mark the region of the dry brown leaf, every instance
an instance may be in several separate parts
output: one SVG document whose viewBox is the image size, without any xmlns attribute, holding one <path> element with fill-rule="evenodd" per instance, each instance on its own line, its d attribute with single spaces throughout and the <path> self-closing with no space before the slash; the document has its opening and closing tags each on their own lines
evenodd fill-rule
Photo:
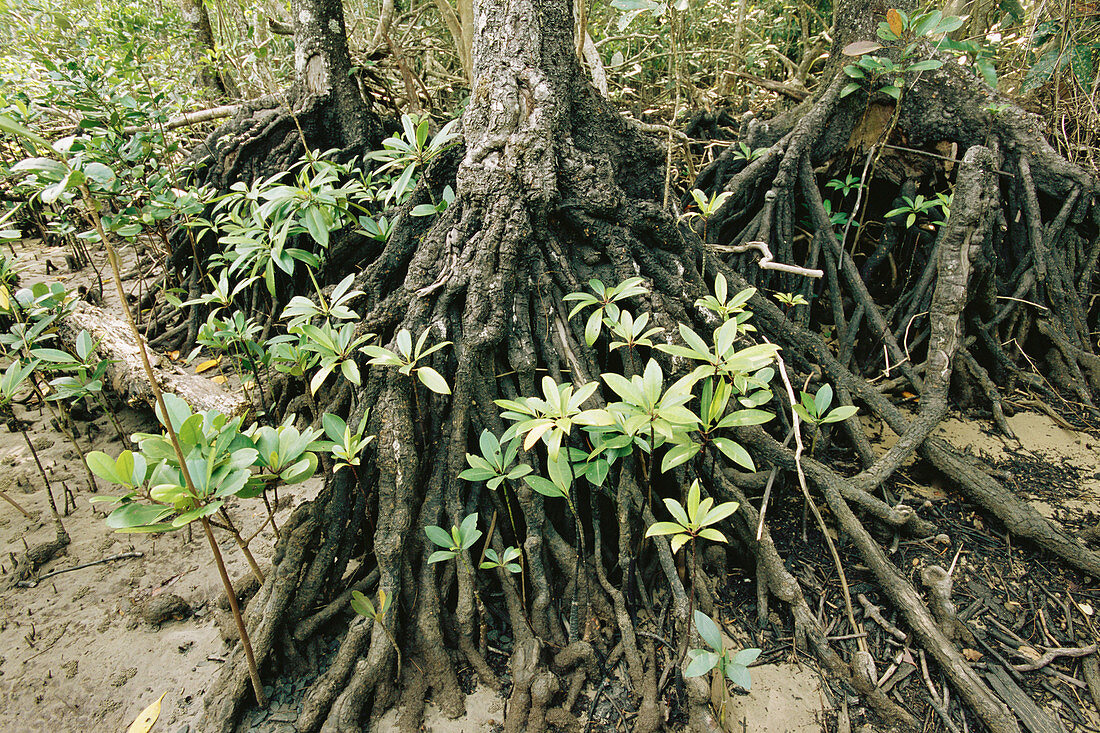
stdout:
<svg viewBox="0 0 1100 733">
<path fill-rule="evenodd" d="M 886 19 L 891 30 L 895 35 L 900 37 L 904 31 L 904 24 L 900 15 L 897 9 L 892 8 L 887 11 Z"/>
<path fill-rule="evenodd" d="M 979 661 L 984 657 L 983 653 L 974 649 L 966 648 L 961 651 L 963 655 L 968 661 L 975 662 Z"/>
<path fill-rule="evenodd" d="M 128 733 L 148 733 L 159 718 L 162 700 L 167 693 L 166 691 L 153 703 L 146 707 L 128 728 Z"/>
<path fill-rule="evenodd" d="M 211 359 L 203 362 L 196 366 L 195 371 L 196 374 L 200 374 L 217 366 L 220 362 L 220 357 L 215 359 Z"/>
<path fill-rule="evenodd" d="M 166 355 L 170 360 L 175 361 L 179 359 L 179 350 L 174 350 L 166 353 Z"/>
<path fill-rule="evenodd" d="M 227 382 L 227 378 L 223 375 L 218 375 L 214 377 L 210 380 L 217 384 L 224 384 Z"/>
</svg>

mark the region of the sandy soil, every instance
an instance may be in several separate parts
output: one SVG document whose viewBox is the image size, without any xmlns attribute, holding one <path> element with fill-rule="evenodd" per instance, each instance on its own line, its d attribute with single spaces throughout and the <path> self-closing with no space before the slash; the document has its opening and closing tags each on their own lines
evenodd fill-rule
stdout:
<svg viewBox="0 0 1100 733">
<path fill-rule="evenodd" d="M 223 592 L 203 538 L 182 532 L 160 536 L 112 534 L 103 524 L 103 512 L 95 510 L 76 448 L 49 426 L 49 413 L 36 410 L 19 414 L 31 422 L 31 437 L 56 488 L 59 504 L 62 483 L 75 493 L 75 507 L 63 520 L 72 541 L 67 550 L 38 570 L 40 575 L 136 550 L 142 554 L 51 577 L 35 586 L 0 589 L 0 731 L 123 731 L 144 707 L 165 693 L 162 715 L 153 731 L 194 732 L 205 689 L 230 651 L 220 629 L 231 623 L 217 603 Z M 1025 413 L 1010 419 L 1021 443 L 996 437 L 984 423 L 951 418 L 941 430 L 952 442 L 995 461 L 1032 459 L 1070 465 L 1081 477 L 1077 491 L 1058 511 L 1078 514 L 1095 509 L 1100 490 L 1100 441 L 1088 435 L 1063 430 L 1045 416 Z M 735 697 L 730 720 L 759 731 L 821 731 L 829 707 L 816 674 L 809 666 L 765 665 L 753 669 L 754 693 Z M 22 438 L 0 426 L 0 486 L 37 517 L 29 521 L 7 503 L 0 503 L 0 588 L 6 587 L 14 556 L 55 536 L 43 485 Z M 449 733 L 489 730 L 504 719 L 504 701 L 482 689 L 469 697 L 466 717 L 453 722 L 429 713 L 426 729 Z M 103 415 L 93 422 L 80 423 L 81 453 L 94 449 L 116 454 L 123 448 Z M 142 604 L 168 594 L 179 596 L 191 611 L 153 626 L 142 618 Z M 252 730 L 291 731 L 296 711 L 292 701 Z M 39 278 L 46 257 L 63 263 L 60 252 L 23 253 L 19 257 L 27 272 L 25 283 Z M 265 518 L 260 502 L 243 502 L 232 511 L 248 533 Z M 222 548 L 233 578 L 245 577 L 248 568 L 230 539 L 222 536 Z M 150 429 L 149 411 L 124 409 L 122 415 L 127 431 Z M 277 514 L 282 523 L 293 506 L 316 493 L 317 480 L 296 491 Z M 274 535 L 266 528 L 252 544 L 261 566 L 266 566 Z M 1034 487 L 1037 507 L 1054 513 L 1040 486 Z M 379 732 L 393 729 L 393 711 L 373 727 Z M 89 273 L 81 273 L 69 282 L 86 281 Z"/>
</svg>

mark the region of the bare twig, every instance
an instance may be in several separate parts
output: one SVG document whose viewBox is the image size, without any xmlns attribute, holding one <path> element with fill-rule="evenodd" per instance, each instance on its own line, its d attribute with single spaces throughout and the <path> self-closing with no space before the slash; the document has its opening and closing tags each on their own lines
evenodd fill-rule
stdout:
<svg viewBox="0 0 1100 733">
<path fill-rule="evenodd" d="M 761 269 L 772 270 L 813 278 L 821 278 L 825 274 L 822 270 L 775 262 L 772 254 L 767 244 L 761 241 L 750 241 L 740 245 L 726 245 L 708 244 L 707 246 L 716 251 L 736 254 L 754 250 L 761 254 L 761 259 L 757 264 Z"/>
<path fill-rule="evenodd" d="M 1097 645 L 1093 644 L 1085 647 L 1071 647 L 1049 648 L 1043 653 L 1039 659 L 1029 663 L 1016 665 L 1012 665 L 1014 669 L 1020 672 L 1033 671 L 1040 669 L 1048 665 L 1058 658 L 1063 657 L 1077 658 L 1087 656 L 1097 651 Z"/>
<path fill-rule="evenodd" d="M 139 551 L 131 551 L 113 555 L 97 560 L 50 572 L 32 580 L 22 581 L 16 583 L 17 587 L 31 588 L 36 586 L 40 582 L 48 578 L 74 571 L 119 560 L 133 558 L 139 558 L 144 556 L 144 553 Z"/>
</svg>

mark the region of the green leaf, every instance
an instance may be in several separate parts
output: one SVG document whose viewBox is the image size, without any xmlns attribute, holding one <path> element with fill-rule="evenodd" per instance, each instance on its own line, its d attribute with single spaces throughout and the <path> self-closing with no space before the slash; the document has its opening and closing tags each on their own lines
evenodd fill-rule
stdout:
<svg viewBox="0 0 1100 733">
<path fill-rule="evenodd" d="M 761 650 L 757 648 L 746 648 L 738 652 L 732 657 L 731 661 L 733 664 L 746 667 L 756 661 L 761 654 Z"/>
<path fill-rule="evenodd" d="M 718 437 L 713 439 L 713 443 L 727 458 L 750 471 L 755 471 L 755 465 L 750 456 L 743 446 L 727 438 Z"/>
<path fill-rule="evenodd" d="M 740 504 L 732 502 L 724 502 L 716 506 L 708 511 L 705 516 L 699 518 L 699 525 L 705 527 L 716 523 L 725 519 L 738 510 Z"/>
<path fill-rule="evenodd" d="M 964 18 L 957 16 L 948 16 L 943 18 L 933 32 L 936 34 L 947 34 L 959 29 L 964 22 Z"/>
<path fill-rule="evenodd" d="M 336 415 L 329 413 L 322 414 L 322 425 L 327 436 L 335 442 L 341 443 L 347 426 L 343 419 Z"/>
<path fill-rule="evenodd" d="M 814 413 L 819 416 L 824 415 L 831 404 L 833 396 L 833 391 L 831 385 L 825 383 L 818 390 L 814 398 Z"/>
<path fill-rule="evenodd" d="M 599 336 L 602 326 L 602 309 L 596 309 L 589 317 L 586 323 L 584 335 L 587 346 L 592 346 Z"/>
<path fill-rule="evenodd" d="M 762 410 L 752 409 L 745 409 L 733 412 L 722 419 L 716 426 L 720 428 L 747 426 L 762 424 L 771 420 L 774 416 L 770 413 Z"/>
<path fill-rule="evenodd" d="M 645 536 L 650 537 L 658 536 L 673 535 L 684 532 L 685 528 L 678 524 L 671 522 L 656 522 L 647 529 Z"/>
<path fill-rule="evenodd" d="M 935 59 L 928 59 L 919 61 L 909 66 L 907 71 L 912 72 L 919 72 L 938 69 L 943 65 L 943 62 Z"/>
<path fill-rule="evenodd" d="M 695 609 L 693 616 L 696 629 L 701 637 L 711 648 L 720 653 L 724 648 L 721 629 L 707 614 Z"/>
<path fill-rule="evenodd" d="M 356 613 L 365 617 L 373 619 L 376 615 L 376 611 L 372 602 L 365 595 L 358 591 L 352 590 L 351 606 Z"/>
<path fill-rule="evenodd" d="M 436 206 L 431 204 L 420 204 L 413 207 L 410 212 L 410 216 L 417 217 L 432 216 L 436 214 L 437 212 Z"/>
<path fill-rule="evenodd" d="M 449 532 L 438 526 L 427 526 L 424 530 L 427 537 L 436 545 L 443 548 L 451 548 L 453 545 L 453 539 Z"/>
<path fill-rule="evenodd" d="M 827 416 L 820 421 L 823 423 L 832 423 L 841 422 L 851 417 L 857 413 L 858 408 L 854 406 L 840 406 L 831 411 Z"/>
<path fill-rule="evenodd" d="M 726 543 L 727 541 L 724 535 L 717 530 L 709 527 L 700 529 L 697 536 L 702 539 L 706 539 L 713 542 Z"/>
<path fill-rule="evenodd" d="M 172 527 L 177 528 L 182 527 L 200 518 L 216 513 L 223 505 L 223 501 L 213 501 L 208 504 L 175 517 L 172 522 Z"/>
<path fill-rule="evenodd" d="M 435 370 L 430 367 L 419 367 L 416 371 L 417 376 L 422 383 L 432 391 L 438 394 L 445 395 L 451 394 L 451 390 L 445 379 Z"/>
<path fill-rule="evenodd" d="M 102 186 L 109 184 L 117 177 L 112 169 L 100 162 L 92 161 L 83 166 L 83 170 L 87 178 Z"/>
<path fill-rule="evenodd" d="M 746 690 L 751 690 L 751 677 L 749 671 L 746 667 L 738 665 L 729 662 L 725 667 L 724 672 L 728 680 Z"/>
<path fill-rule="evenodd" d="M 857 91 L 858 91 L 862 88 L 860 84 L 852 82 L 845 85 L 841 91 L 841 98 L 845 97 Z"/>
<path fill-rule="evenodd" d="M 5 115 L 0 115 L 0 132 L 24 138 L 48 148 L 50 144 L 46 140 L 13 119 Z"/>
<path fill-rule="evenodd" d="M 464 540 L 462 549 L 467 549 L 472 542 L 467 545 L 467 538 L 475 532 L 481 533 L 475 529 L 478 521 L 478 513 L 475 512 L 468 515 L 464 518 L 459 527 L 460 533 Z"/>
<path fill-rule="evenodd" d="M 340 362 L 340 366 L 342 374 L 348 381 L 357 386 L 360 385 L 361 381 L 360 372 L 356 363 L 351 359 L 346 359 Z"/>
<path fill-rule="evenodd" d="M 688 651 L 689 661 L 683 672 L 684 678 L 691 678 L 701 676 L 713 670 L 717 665 L 720 659 L 719 655 L 711 651 L 700 649 L 693 649 Z"/>
<path fill-rule="evenodd" d="M 412 356 L 412 336 L 410 330 L 402 328 L 396 336 L 396 345 L 401 356 L 408 358 Z"/>
<path fill-rule="evenodd" d="M 428 564 L 432 564 L 452 559 L 452 558 L 456 557 L 456 553 L 448 550 L 438 550 L 431 554 L 428 559 Z"/>
<path fill-rule="evenodd" d="M 676 445 L 667 452 L 662 460 L 661 471 L 666 472 L 686 462 L 695 456 L 701 448 L 701 445 L 693 442 L 687 442 L 687 443 Z"/>
<path fill-rule="evenodd" d="M 88 467 L 95 475 L 111 483 L 127 483 L 117 473 L 115 469 L 116 463 L 109 455 L 100 451 L 94 451 L 86 455 L 85 460 Z"/>
<path fill-rule="evenodd" d="M 328 377 L 336 366 L 335 361 L 333 363 L 323 366 L 316 372 L 310 382 L 310 388 L 311 394 L 315 394 L 320 387 Z"/>
<path fill-rule="evenodd" d="M 674 499 L 670 498 L 664 498 L 663 502 L 675 521 L 684 527 L 691 527 L 693 523 L 683 505 Z"/>
<path fill-rule="evenodd" d="M 554 483 L 543 477 L 535 475 L 530 475 L 523 477 L 523 480 L 535 491 L 543 495 L 554 498 L 565 498 L 565 493 Z"/>
<path fill-rule="evenodd" d="M 129 528 L 154 524 L 169 516 L 174 512 L 171 508 L 161 506 L 136 503 L 128 503 L 114 510 L 106 519 L 106 527 L 117 530 L 124 530 Z"/>
</svg>

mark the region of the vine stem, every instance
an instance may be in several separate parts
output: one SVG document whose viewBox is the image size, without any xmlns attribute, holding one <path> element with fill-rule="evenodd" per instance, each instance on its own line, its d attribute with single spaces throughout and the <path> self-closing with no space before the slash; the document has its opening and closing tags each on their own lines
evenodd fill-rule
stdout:
<svg viewBox="0 0 1100 733">
<path fill-rule="evenodd" d="M 841 560 L 835 545 L 827 530 L 822 515 L 810 496 L 801 462 L 801 458 L 804 448 L 799 430 L 800 422 L 797 412 L 792 409 L 792 430 L 796 442 L 795 461 L 796 471 L 800 488 L 806 503 L 811 510 L 827 545 L 837 571 L 845 604 L 846 615 L 854 633 L 858 634 L 862 633 L 862 628 L 855 620 L 849 587 Z M 792 407 L 797 404 L 784 361 L 777 351 L 776 357 L 780 375 Z M 868 651 L 867 641 L 862 635 L 857 637 L 857 645 L 862 653 Z"/>
<path fill-rule="evenodd" d="M 502 495 L 508 513 L 510 525 L 513 533 L 513 537 L 520 551 L 521 575 L 521 580 L 520 584 L 524 610 L 525 614 L 527 613 L 526 574 L 527 563 L 525 557 L 524 543 L 520 539 L 516 527 L 510 502 L 507 491 L 509 484 L 506 478 L 502 485 L 503 491 Z"/>
<path fill-rule="evenodd" d="M 194 497 L 198 494 L 188 468 L 187 463 L 150 363 L 145 344 L 133 318 L 122 283 L 118 254 L 103 228 L 97 205 L 86 183 L 80 185 L 82 196 L 94 222 L 101 241 L 106 250 L 120 304 L 138 348 L 139 355 L 157 405 L 164 418 L 163 423 L 175 453 L 188 490 Z M 258 704 L 261 708 L 267 706 L 267 699 L 260 679 L 251 644 L 220 550 L 214 537 L 208 519 L 204 516 L 200 520 L 215 560 L 238 630 L 247 662 L 254 693 Z"/>
<path fill-rule="evenodd" d="M 583 586 L 584 610 L 584 626 L 587 631 L 589 616 L 589 591 L 587 579 L 587 574 L 584 570 L 586 551 L 586 545 L 583 525 L 576 509 L 572 494 L 576 493 L 576 473 L 569 452 L 570 448 L 568 443 L 564 446 L 572 480 L 565 498 L 574 519 L 579 548 L 579 552 L 575 566 L 574 589 L 574 607 L 579 610 L 577 599 Z M 570 642 L 584 637 L 578 635 L 578 631 L 571 623 L 570 634 Z M 581 625 L 578 618 L 577 626 Z M 598 527 L 593 529 L 598 532 Z"/>
</svg>

